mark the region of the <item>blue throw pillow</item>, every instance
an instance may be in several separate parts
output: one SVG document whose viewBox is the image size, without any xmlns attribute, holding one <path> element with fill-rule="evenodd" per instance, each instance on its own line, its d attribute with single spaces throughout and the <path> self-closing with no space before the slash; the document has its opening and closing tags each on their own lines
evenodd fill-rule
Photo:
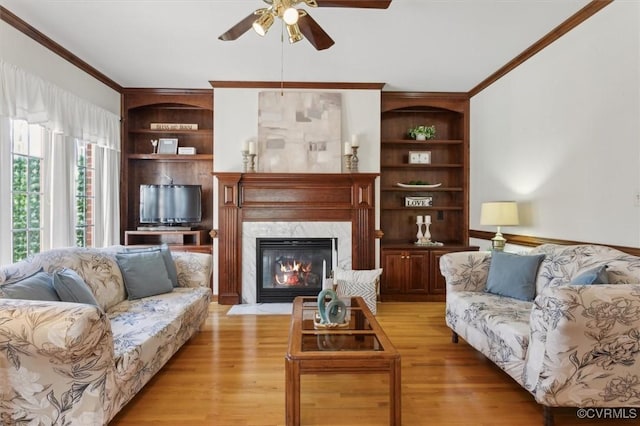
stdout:
<svg viewBox="0 0 640 426">
<path fill-rule="evenodd" d="M 172 256 L 169 247 L 166 243 L 159 246 L 139 248 L 140 247 L 128 247 L 124 250 L 131 253 L 136 252 L 146 252 L 155 251 L 159 249 L 162 255 L 165 265 L 168 276 L 171 281 L 174 288 L 179 287 L 178 283 L 177 270 Z"/>
<path fill-rule="evenodd" d="M 570 284 L 581 285 L 604 284 L 609 282 L 607 271 L 607 265 L 602 265 L 588 270 L 583 272 L 571 280 Z"/>
<path fill-rule="evenodd" d="M 77 303 L 81 303 L 99 306 L 99 304 L 90 289 L 82 278 L 75 271 L 65 268 L 53 273 L 53 286 L 61 301 Z"/>
<path fill-rule="evenodd" d="M 535 296 L 535 283 L 539 266 L 545 256 L 544 254 L 532 255 L 519 255 L 494 251 L 492 255 L 486 288 L 486 292 L 527 301 L 532 301 Z"/>
<path fill-rule="evenodd" d="M 0 291 L 5 298 L 16 299 L 36 300 L 43 301 L 61 301 L 53 286 L 51 274 L 44 272 L 42 268 L 33 274 L 1 286 Z"/>
<path fill-rule="evenodd" d="M 129 252 L 117 253 L 116 257 L 118 265 L 122 273 L 129 300 L 133 300 L 141 298 L 170 292 L 173 290 L 173 286 L 168 276 L 162 254 L 159 249 L 151 251 Z"/>
</svg>

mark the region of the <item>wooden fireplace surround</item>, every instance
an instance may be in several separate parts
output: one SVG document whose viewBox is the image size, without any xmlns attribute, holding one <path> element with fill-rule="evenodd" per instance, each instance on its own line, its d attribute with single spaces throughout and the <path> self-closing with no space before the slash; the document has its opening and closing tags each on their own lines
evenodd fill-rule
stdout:
<svg viewBox="0 0 640 426">
<path fill-rule="evenodd" d="M 375 180 L 379 173 L 327 174 L 284 173 L 212 173 L 218 180 L 218 229 L 212 233 L 218 240 L 218 304 L 237 304 L 242 302 L 242 222 L 346 221 L 352 223 L 352 269 L 373 269 L 375 265 Z"/>
</svg>

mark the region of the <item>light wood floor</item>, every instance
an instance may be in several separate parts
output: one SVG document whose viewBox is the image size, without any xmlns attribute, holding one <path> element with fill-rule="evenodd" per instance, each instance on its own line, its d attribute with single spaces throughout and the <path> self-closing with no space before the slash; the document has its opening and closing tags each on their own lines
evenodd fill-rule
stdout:
<svg viewBox="0 0 640 426">
<path fill-rule="evenodd" d="M 229 307 L 213 303 L 209 318 L 199 334 L 192 338 L 120 413 L 110 424 L 119 426 L 142 425 L 172 426 L 177 425 L 284 425 L 284 357 L 288 340 L 289 316 L 226 316 Z M 450 332 L 444 323 L 444 303 L 379 303 L 377 318 L 402 356 L 402 407 L 403 425 L 542 425 L 542 410 L 528 393 L 482 355 L 461 340 L 458 345 L 450 343 Z M 303 376 L 301 406 L 303 425 L 388 425 L 388 381 L 384 375 Z M 576 409 L 561 409 L 556 414 L 556 425 L 633 425 L 636 421 L 587 421 L 576 418 Z"/>
</svg>

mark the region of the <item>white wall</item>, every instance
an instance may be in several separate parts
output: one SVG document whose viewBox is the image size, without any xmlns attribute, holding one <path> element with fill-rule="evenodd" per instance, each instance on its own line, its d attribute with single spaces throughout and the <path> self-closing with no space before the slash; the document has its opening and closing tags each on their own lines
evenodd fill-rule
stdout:
<svg viewBox="0 0 640 426">
<path fill-rule="evenodd" d="M 242 157 L 240 151 L 243 142 L 253 138 L 257 140 L 258 120 L 258 93 L 269 89 L 255 89 L 215 88 L 214 93 L 214 172 L 242 172 Z M 379 172 L 380 160 L 380 90 L 338 90 L 342 95 L 342 141 L 349 140 L 352 134 L 358 134 L 360 146 L 358 153 L 360 172 Z M 214 178 L 214 228 L 218 229 L 218 196 L 217 192 L 218 182 Z M 218 294 L 218 262 L 214 261 L 214 293 Z M 379 228 L 379 196 L 376 196 L 376 228 Z M 214 240 L 214 253 L 218 253 L 217 240 Z M 376 182 L 376 193 L 379 194 L 379 178 Z M 322 92 L 335 92 L 336 90 L 316 90 Z M 310 92 L 314 90 L 301 89 L 297 91 Z M 376 253 L 376 259 L 380 258 Z"/>
<path fill-rule="evenodd" d="M 521 226 L 504 228 L 502 232 L 636 247 L 640 244 L 640 125 L 640 2 L 616 1 L 611 4 L 471 99 L 471 154 L 470 229 L 495 231 L 494 227 L 479 226 L 480 204 L 485 201 L 506 200 L 519 200 L 521 212 Z"/>
<path fill-rule="evenodd" d="M 120 94 L 41 45 L 3 21 L 0 21 L 0 56 L 3 60 L 64 89 L 86 100 L 115 114 L 120 115 Z"/>
</svg>

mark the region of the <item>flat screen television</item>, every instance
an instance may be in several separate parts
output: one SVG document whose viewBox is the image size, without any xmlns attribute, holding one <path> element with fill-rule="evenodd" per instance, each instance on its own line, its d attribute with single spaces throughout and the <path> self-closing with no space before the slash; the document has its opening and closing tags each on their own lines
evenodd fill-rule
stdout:
<svg viewBox="0 0 640 426">
<path fill-rule="evenodd" d="M 168 185 L 150 184 L 140 185 L 140 224 L 169 225 L 181 225 L 196 224 L 200 222 L 202 213 L 201 206 L 202 193 L 201 185 L 182 185 L 172 184 Z"/>
</svg>

